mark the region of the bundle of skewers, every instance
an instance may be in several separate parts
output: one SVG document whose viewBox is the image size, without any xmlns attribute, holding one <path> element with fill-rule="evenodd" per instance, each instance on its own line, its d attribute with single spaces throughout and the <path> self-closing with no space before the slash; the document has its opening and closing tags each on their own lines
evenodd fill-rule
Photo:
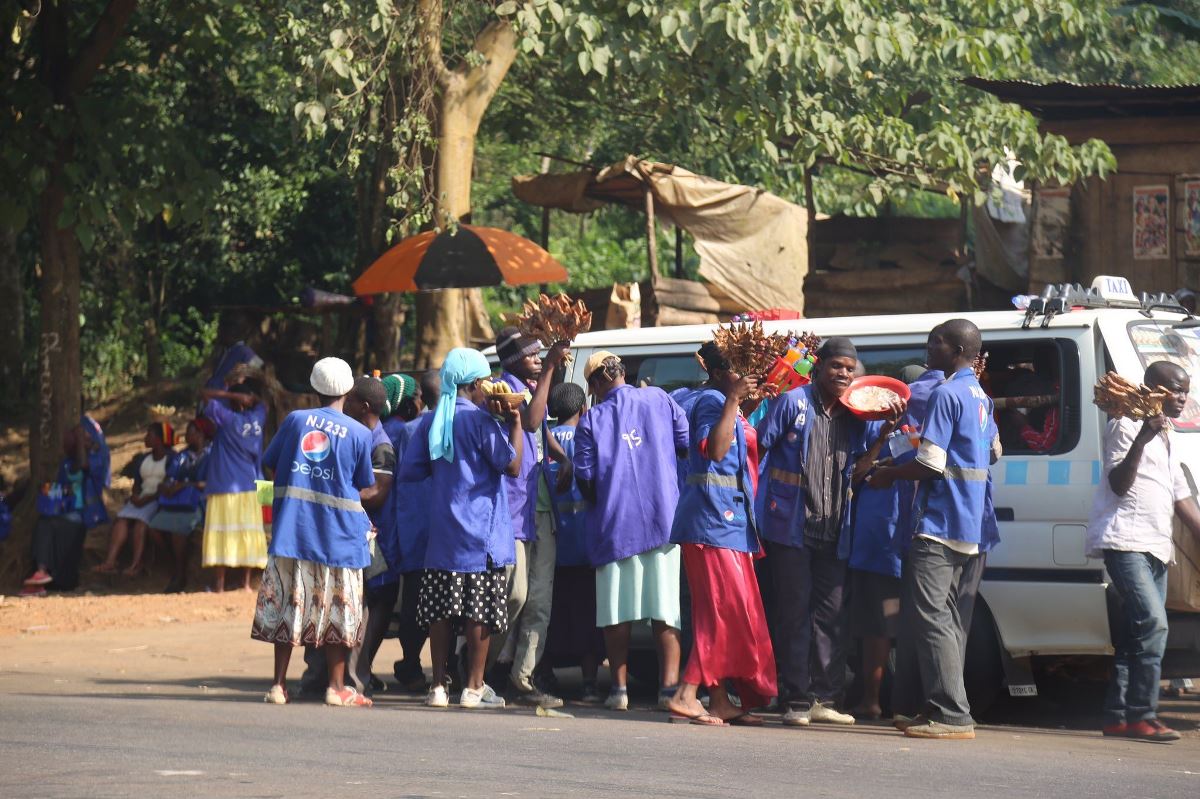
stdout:
<svg viewBox="0 0 1200 799">
<path fill-rule="evenodd" d="M 976 379 L 981 380 L 985 372 L 989 355 L 987 352 L 981 352 L 974 359 L 972 366 Z"/>
<path fill-rule="evenodd" d="M 760 321 L 748 322 L 737 322 L 718 328 L 714 333 L 714 343 L 729 363 L 731 371 L 746 376 L 755 376 L 764 381 L 779 360 L 796 347 L 806 348 L 808 352 L 815 352 L 819 344 L 819 339 L 811 333 L 798 334 L 790 333 L 766 333 Z M 757 393 L 749 399 L 759 398 Z"/>
<path fill-rule="evenodd" d="M 527 301 L 521 314 L 516 317 L 514 323 L 523 334 L 536 338 L 548 346 L 561 342 L 571 342 L 580 334 L 589 331 L 592 323 L 592 315 L 582 300 L 572 302 L 564 293 L 552 298 L 541 293 L 536 301 Z"/>
<path fill-rule="evenodd" d="M 1123 417 L 1138 421 L 1161 414 L 1164 400 L 1170 395 L 1164 390 L 1143 385 L 1136 385 L 1114 372 L 1107 372 L 1097 383 L 1094 388 L 1094 402 L 1099 408 L 1112 417 Z"/>
</svg>

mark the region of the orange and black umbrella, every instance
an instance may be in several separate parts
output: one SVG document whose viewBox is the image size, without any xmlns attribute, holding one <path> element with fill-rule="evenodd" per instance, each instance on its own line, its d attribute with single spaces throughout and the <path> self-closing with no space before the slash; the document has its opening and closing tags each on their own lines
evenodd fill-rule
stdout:
<svg viewBox="0 0 1200 799">
<path fill-rule="evenodd" d="M 532 241 L 503 230 L 463 224 L 454 231 L 429 231 L 406 238 L 379 257 L 353 284 L 354 292 L 359 295 L 453 288 L 470 288 L 506 284 L 513 285 L 564 282 L 568 279 L 566 269 L 546 251 Z"/>
</svg>

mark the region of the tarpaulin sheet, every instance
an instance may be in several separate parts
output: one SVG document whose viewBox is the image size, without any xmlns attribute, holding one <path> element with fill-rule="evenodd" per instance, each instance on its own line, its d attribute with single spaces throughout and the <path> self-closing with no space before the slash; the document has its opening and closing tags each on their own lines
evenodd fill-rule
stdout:
<svg viewBox="0 0 1200 799">
<path fill-rule="evenodd" d="M 670 225 L 678 225 L 692 236 L 701 261 L 700 275 L 749 309 L 786 308 L 803 312 L 803 282 L 808 269 L 807 210 L 761 189 L 718 181 L 672 165 L 645 161 L 632 156 L 597 173 L 549 174 L 513 178 L 515 196 L 531 204 L 574 212 L 593 210 L 597 201 L 619 203 L 643 209 L 646 189 L 653 195 L 655 216 Z"/>
</svg>

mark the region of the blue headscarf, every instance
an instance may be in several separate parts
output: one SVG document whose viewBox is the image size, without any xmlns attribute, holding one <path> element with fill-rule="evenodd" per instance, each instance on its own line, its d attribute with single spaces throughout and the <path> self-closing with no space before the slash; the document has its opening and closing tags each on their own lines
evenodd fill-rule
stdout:
<svg viewBox="0 0 1200 799">
<path fill-rule="evenodd" d="M 492 371 L 486 359 L 479 351 L 468 348 L 455 348 L 448 354 L 440 371 L 441 385 L 441 395 L 429 433 L 430 460 L 444 458 L 449 462 L 454 462 L 454 438 L 453 427 L 458 386 L 469 384 L 476 380 L 489 377 Z"/>
</svg>

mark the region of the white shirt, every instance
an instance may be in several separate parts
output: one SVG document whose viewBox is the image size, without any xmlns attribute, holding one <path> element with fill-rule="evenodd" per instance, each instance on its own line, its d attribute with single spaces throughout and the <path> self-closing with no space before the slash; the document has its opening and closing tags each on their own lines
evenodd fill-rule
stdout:
<svg viewBox="0 0 1200 799">
<path fill-rule="evenodd" d="M 171 453 L 169 449 L 162 459 L 156 461 L 151 453 L 147 453 L 140 463 L 141 497 L 152 496 L 158 492 L 159 487 L 166 477 L 166 466 Z"/>
<path fill-rule="evenodd" d="M 1145 445 L 1132 485 L 1126 495 L 1118 496 L 1112 490 L 1108 479 L 1112 470 L 1123 462 L 1143 423 L 1122 418 L 1109 421 L 1104 437 L 1102 473 L 1087 531 L 1087 555 L 1100 558 L 1105 549 L 1148 553 L 1164 563 L 1173 562 L 1173 519 L 1175 502 L 1190 497 L 1191 493 L 1177 456 L 1172 451 L 1169 428 Z"/>
</svg>

